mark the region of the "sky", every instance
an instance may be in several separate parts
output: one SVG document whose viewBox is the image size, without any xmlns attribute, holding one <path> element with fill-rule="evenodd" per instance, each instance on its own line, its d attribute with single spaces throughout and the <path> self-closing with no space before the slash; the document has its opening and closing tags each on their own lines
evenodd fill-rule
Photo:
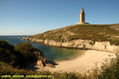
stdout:
<svg viewBox="0 0 119 79">
<path fill-rule="evenodd" d="M 50 30 L 61 28 L 69 25 L 73 25 L 79 22 L 80 22 L 80 12 L 81 8 L 84 8 L 86 20 L 86 22 L 88 22 L 91 24 L 110 24 L 119 23 L 119 0 L 0 0 L 0 35 L 31 35 L 41 33 Z"/>
</svg>

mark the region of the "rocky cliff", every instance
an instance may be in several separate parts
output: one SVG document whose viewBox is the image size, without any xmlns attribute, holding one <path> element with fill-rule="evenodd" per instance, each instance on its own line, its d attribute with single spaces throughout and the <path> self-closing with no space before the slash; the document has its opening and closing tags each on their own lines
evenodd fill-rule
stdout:
<svg viewBox="0 0 119 79">
<path fill-rule="evenodd" d="M 107 41 L 101 42 L 97 42 L 99 41 L 95 42 L 91 40 L 84 40 L 80 39 L 76 40 L 73 40 L 69 42 L 57 42 L 53 40 L 51 40 L 45 39 L 45 40 L 34 38 L 28 38 L 28 40 L 34 42 L 39 43 L 43 43 L 47 45 L 61 47 L 71 48 L 82 49 L 91 49 L 103 51 L 115 52 L 119 51 L 119 46 L 109 44 L 111 43 Z"/>
<path fill-rule="evenodd" d="M 39 34 L 31 36 L 28 37 L 27 40 L 34 42 L 47 44 L 48 45 L 62 47 L 70 48 L 83 49 L 90 49 L 106 51 L 115 52 L 119 50 L 119 45 L 118 47 L 119 43 L 119 24 L 116 24 L 112 25 L 75 25 L 69 26 L 62 28 L 50 31 L 49 31 Z"/>
</svg>

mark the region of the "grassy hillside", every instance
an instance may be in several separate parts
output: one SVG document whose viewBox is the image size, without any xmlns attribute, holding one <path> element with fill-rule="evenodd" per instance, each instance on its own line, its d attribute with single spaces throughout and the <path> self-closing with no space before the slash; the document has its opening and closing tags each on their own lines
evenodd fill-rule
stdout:
<svg viewBox="0 0 119 79">
<path fill-rule="evenodd" d="M 62 28 L 54 30 L 49 31 L 39 34 L 33 35 L 35 36 L 29 36 L 32 37 L 43 39 L 46 39 L 58 41 L 63 42 L 69 41 L 77 39 L 83 39 L 87 40 L 100 41 L 109 41 L 113 44 L 118 44 L 119 42 L 119 24 L 102 25 L 92 25 L 88 24 L 90 25 L 75 25 L 69 26 Z"/>
</svg>

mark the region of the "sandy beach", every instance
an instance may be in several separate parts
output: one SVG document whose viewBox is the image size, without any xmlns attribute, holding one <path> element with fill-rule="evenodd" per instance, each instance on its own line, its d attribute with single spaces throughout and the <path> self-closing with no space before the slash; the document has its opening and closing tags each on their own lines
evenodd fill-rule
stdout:
<svg viewBox="0 0 119 79">
<path fill-rule="evenodd" d="M 55 66 L 55 68 L 45 67 L 42 69 L 39 68 L 39 70 L 42 70 L 54 72 L 56 71 L 57 72 L 74 72 L 83 73 L 87 72 L 87 71 L 92 69 L 96 67 L 95 66 L 99 67 L 100 68 L 103 62 L 104 63 L 107 61 L 105 60 L 110 60 L 111 58 L 115 58 L 115 53 L 100 51 L 92 50 L 88 50 L 84 52 L 84 54 L 76 58 L 70 59 L 72 60 L 57 61 L 56 62 L 58 65 Z"/>
</svg>

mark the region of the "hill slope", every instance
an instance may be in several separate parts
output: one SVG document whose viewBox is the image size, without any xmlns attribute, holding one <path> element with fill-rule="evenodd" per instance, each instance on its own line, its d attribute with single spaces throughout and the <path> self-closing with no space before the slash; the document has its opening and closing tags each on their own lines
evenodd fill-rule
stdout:
<svg viewBox="0 0 119 79">
<path fill-rule="evenodd" d="M 43 39 L 43 40 L 45 39 L 57 41 L 62 42 L 71 41 L 77 39 L 91 40 L 96 41 L 108 41 L 115 42 L 119 41 L 119 24 L 114 24 L 112 25 L 75 25 L 69 26 L 62 28 L 58 29 L 45 32 L 40 34 L 35 34 L 37 35 L 30 36 L 30 38 L 34 38 Z"/>
<path fill-rule="evenodd" d="M 33 42 L 42 43 L 52 46 L 63 47 L 69 48 L 84 49 L 91 49 L 105 51 L 115 52 L 119 51 L 119 46 L 116 45 L 119 45 L 119 24 L 111 24 L 113 25 L 109 24 L 111 25 L 75 25 L 69 26 L 62 28 L 54 30 L 49 31 L 39 34 L 38 34 L 31 36 L 30 36 L 26 39 L 29 40 Z"/>
</svg>

